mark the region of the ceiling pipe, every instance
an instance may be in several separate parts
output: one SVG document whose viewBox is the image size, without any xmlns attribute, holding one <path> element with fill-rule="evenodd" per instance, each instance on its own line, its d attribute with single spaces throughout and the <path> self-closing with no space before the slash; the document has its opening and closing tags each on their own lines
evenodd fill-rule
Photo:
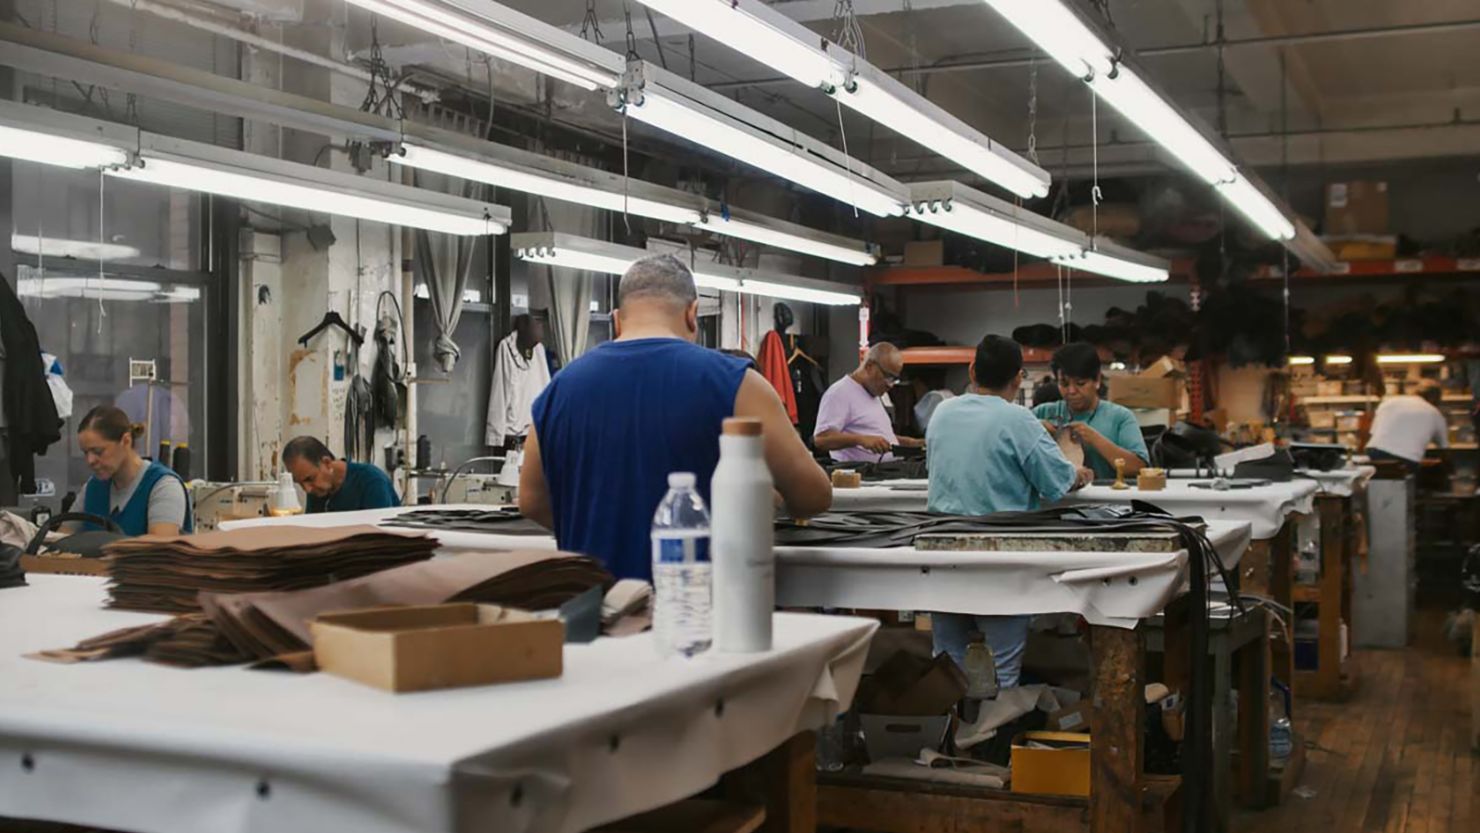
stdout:
<svg viewBox="0 0 1480 833">
<path fill-rule="evenodd" d="M 1146 58 L 1195 53 L 1219 48 L 1260 47 L 1275 47 L 1362 40 L 1400 36 L 1427 35 L 1480 30 L 1480 19 L 1437 23 L 1398 25 L 1311 33 L 1268 36 L 1155 47 L 1135 51 L 1138 58 Z M 941 73 L 980 71 L 1029 66 L 1044 59 L 1038 56 L 954 62 L 943 64 L 895 67 L 884 71 L 897 76 L 928 75 Z M 794 83 L 789 77 L 768 77 L 756 79 L 729 81 L 705 85 L 715 90 Z"/>
<path fill-rule="evenodd" d="M 357 66 L 341 62 L 319 54 L 289 46 L 245 30 L 198 16 L 177 8 L 149 0 L 108 0 L 115 5 L 143 12 L 248 45 L 368 82 L 372 80 L 372 73 Z M 437 101 L 439 93 L 432 89 L 403 82 L 401 88 L 425 101 Z"/>
</svg>

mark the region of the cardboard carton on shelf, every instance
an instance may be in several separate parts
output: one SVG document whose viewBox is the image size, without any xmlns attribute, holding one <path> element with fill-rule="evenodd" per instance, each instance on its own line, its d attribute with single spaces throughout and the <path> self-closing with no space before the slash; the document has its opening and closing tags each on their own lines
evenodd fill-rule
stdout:
<svg viewBox="0 0 1480 833">
<path fill-rule="evenodd" d="M 321 670 L 395 693 L 559 677 L 563 669 L 564 625 L 559 620 L 539 618 L 523 611 L 491 605 L 456 603 L 436 605 L 376 608 L 321 615 L 310 623 L 316 662 Z"/>
<path fill-rule="evenodd" d="M 904 244 L 904 254 L 903 265 L 911 267 L 925 267 L 940 266 L 944 264 L 944 240 L 932 240 L 930 241 L 909 241 Z"/>
<path fill-rule="evenodd" d="M 1013 739 L 1011 751 L 1011 777 L 1012 791 L 1016 793 L 1075 796 L 1088 797 L 1090 785 L 1090 735 L 1081 733 L 1040 731 L 1021 733 Z"/>
<path fill-rule="evenodd" d="M 1181 404 L 1182 380 L 1174 377 L 1151 377 L 1140 375 L 1136 376 L 1113 376 L 1108 379 L 1110 401 L 1132 408 L 1156 409 L 1161 408 L 1177 409 Z"/>
<path fill-rule="evenodd" d="M 1326 190 L 1324 232 L 1329 235 L 1380 235 L 1389 233 L 1389 214 L 1388 183 L 1384 181 L 1348 181 L 1328 183 Z"/>
<path fill-rule="evenodd" d="M 1327 235 L 1322 237 L 1322 241 L 1327 244 L 1336 258 L 1341 261 L 1391 260 L 1397 257 L 1397 236 L 1385 235 L 1363 234 L 1365 235 Z"/>
</svg>

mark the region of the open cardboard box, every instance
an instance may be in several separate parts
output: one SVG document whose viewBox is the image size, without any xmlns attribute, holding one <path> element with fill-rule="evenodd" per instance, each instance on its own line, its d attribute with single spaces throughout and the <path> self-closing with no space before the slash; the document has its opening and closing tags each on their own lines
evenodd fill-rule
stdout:
<svg viewBox="0 0 1480 833">
<path fill-rule="evenodd" d="M 316 662 L 321 670 L 395 693 L 558 677 L 563 671 L 564 624 L 557 619 L 541 619 L 527 612 L 490 605 L 459 603 L 438 605 L 376 608 L 321 615 L 310 623 Z"/>
<path fill-rule="evenodd" d="M 1082 733 L 1042 731 L 1020 733 L 1012 740 L 1011 757 L 1011 790 L 1016 793 L 1077 796 L 1088 797 L 1090 790 L 1090 735 Z"/>
</svg>

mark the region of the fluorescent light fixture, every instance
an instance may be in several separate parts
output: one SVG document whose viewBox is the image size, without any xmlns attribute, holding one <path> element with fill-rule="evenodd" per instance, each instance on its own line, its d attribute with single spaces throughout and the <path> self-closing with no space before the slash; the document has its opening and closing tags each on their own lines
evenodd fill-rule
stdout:
<svg viewBox="0 0 1480 833">
<path fill-rule="evenodd" d="M 1054 262 L 1080 270 L 1134 283 L 1153 283 L 1169 280 L 1170 264 L 1165 260 L 1117 245 L 1103 238 L 1098 238 L 1093 243 L 1093 247 L 1076 256 L 1054 259 Z"/>
<path fill-rule="evenodd" d="M 156 282 L 108 277 L 100 278 L 60 277 L 38 278 L 21 278 L 17 283 L 17 296 L 39 298 L 81 298 L 123 301 L 187 302 L 199 300 L 201 292 L 198 287 L 175 285 L 167 287 Z"/>
<path fill-rule="evenodd" d="M 622 72 L 620 56 L 513 10 L 484 0 L 347 0 L 352 4 L 477 51 L 590 90 L 615 87 Z"/>
<path fill-rule="evenodd" d="M 711 262 L 697 262 L 689 264 L 697 286 L 715 289 L 816 303 L 839 305 L 859 305 L 862 293 L 849 285 L 734 267 Z M 658 253 L 641 249 L 559 233 L 518 233 L 511 237 L 511 245 L 518 257 L 528 262 L 617 275 L 622 275 L 635 260 Z"/>
<path fill-rule="evenodd" d="M 120 260 L 141 257 L 141 252 L 138 248 L 127 245 L 94 241 L 53 238 L 19 233 L 14 233 L 12 237 L 12 250 L 18 253 L 47 257 L 73 258 L 83 260 Z"/>
<path fill-rule="evenodd" d="M 809 86 L 825 88 L 845 82 L 846 70 L 818 46 L 820 37 L 760 4 L 743 0 L 637 0 L 642 4 L 696 31 L 707 35 Z"/>
<path fill-rule="evenodd" d="M 1315 358 L 1312 356 L 1291 356 L 1287 358 L 1289 366 L 1310 366 L 1315 364 Z"/>
<path fill-rule="evenodd" d="M 1377 357 L 1378 364 L 1422 364 L 1441 363 L 1446 361 L 1446 356 L 1439 354 L 1384 354 Z"/>
<path fill-rule="evenodd" d="M 1077 229 L 1042 216 L 954 181 L 912 183 L 910 216 L 923 222 L 1076 269 L 1132 282 L 1158 282 L 1168 279 L 1170 265 L 1167 261 L 1114 244 L 1102 238 L 1096 241 Z"/>
<path fill-rule="evenodd" d="M 890 76 L 758 0 L 638 0 L 645 5 L 811 87 L 820 88 L 851 109 L 1023 197 L 1042 197 L 1048 193 L 1049 173 L 997 143 Z"/>
<path fill-rule="evenodd" d="M 1329 366 L 1345 365 L 1349 365 L 1353 363 L 1353 357 L 1348 355 L 1329 355 L 1324 357 L 1324 363 Z"/>
<path fill-rule="evenodd" d="M 911 216 L 922 222 L 1041 258 L 1077 257 L 1090 246 L 1088 236 L 1071 227 L 1050 220 L 1013 204 L 955 182 L 914 183 L 910 186 Z"/>
<path fill-rule="evenodd" d="M 0 123 L 18 130 L 56 136 L 61 143 L 79 136 L 95 136 L 104 141 L 83 143 L 93 147 L 86 161 L 107 163 L 103 170 L 108 176 L 253 201 L 459 235 L 504 234 L 510 222 L 509 209 L 464 198 L 191 141 L 175 139 L 116 124 L 0 100 Z M 101 151 L 124 151 L 125 167 L 111 167 L 111 156 Z"/>
<path fill-rule="evenodd" d="M 699 207 L 678 205 L 630 195 L 548 173 L 521 169 L 510 164 L 450 153 L 407 141 L 388 157 L 391 162 L 423 170 L 480 182 L 517 191 L 612 211 L 627 211 L 636 215 L 679 224 L 695 224 L 701 222 L 702 212 Z"/>
<path fill-rule="evenodd" d="M 1215 186 L 1225 199 L 1266 235 L 1273 239 L 1284 241 L 1296 238 L 1296 227 L 1273 202 L 1255 184 L 1237 172 L 1232 181 L 1219 183 Z"/>
<path fill-rule="evenodd" d="M 697 227 L 715 233 L 857 266 L 870 266 L 877 263 L 878 257 L 874 249 L 858 241 L 813 230 L 761 215 L 732 209 L 727 217 L 709 213 Z"/>
<path fill-rule="evenodd" d="M 647 124 L 878 216 L 901 215 L 907 197 L 904 186 L 870 167 L 784 125 L 677 76 L 638 60 L 629 65 L 627 86 L 612 99 L 619 110 Z"/>
<path fill-rule="evenodd" d="M 1282 208 L 1235 167 L 1229 154 L 1212 141 L 1145 79 L 1121 48 L 1096 24 L 1092 24 L 1063 0 L 984 0 L 1058 63 L 1087 82 L 1093 91 L 1205 182 L 1214 186 L 1222 197 L 1267 236 L 1284 242 L 1297 238 L 1297 230 Z M 1318 252 L 1311 252 L 1314 268 L 1322 265 Z"/>
<path fill-rule="evenodd" d="M 97 168 L 126 165 L 130 157 L 125 150 L 105 145 L 0 124 L 0 155 L 27 161 L 75 169 Z"/>
</svg>

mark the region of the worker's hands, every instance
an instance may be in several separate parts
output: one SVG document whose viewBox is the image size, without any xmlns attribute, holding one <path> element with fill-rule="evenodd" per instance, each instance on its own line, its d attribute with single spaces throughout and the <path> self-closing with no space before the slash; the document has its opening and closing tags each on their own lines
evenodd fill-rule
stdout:
<svg viewBox="0 0 1480 833">
<path fill-rule="evenodd" d="M 898 445 L 905 448 L 921 448 L 925 447 L 925 440 L 919 438 L 909 437 L 898 437 L 897 440 Z"/>
<path fill-rule="evenodd" d="M 1054 423 L 1048 420 L 1040 420 L 1040 422 L 1044 428 L 1051 437 L 1057 438 L 1058 426 Z"/>
<path fill-rule="evenodd" d="M 884 454 L 890 452 L 893 447 L 893 443 L 888 439 L 882 436 L 870 435 L 860 435 L 858 439 L 858 447 L 873 453 L 880 454 Z"/>
<path fill-rule="evenodd" d="M 1077 491 L 1091 484 L 1094 479 L 1094 473 L 1091 469 L 1084 467 L 1078 467 L 1074 484 L 1069 491 Z"/>
<path fill-rule="evenodd" d="M 1066 427 L 1071 435 L 1082 445 L 1092 445 L 1097 446 L 1106 440 L 1096 429 L 1083 422 L 1071 422 Z"/>
</svg>

